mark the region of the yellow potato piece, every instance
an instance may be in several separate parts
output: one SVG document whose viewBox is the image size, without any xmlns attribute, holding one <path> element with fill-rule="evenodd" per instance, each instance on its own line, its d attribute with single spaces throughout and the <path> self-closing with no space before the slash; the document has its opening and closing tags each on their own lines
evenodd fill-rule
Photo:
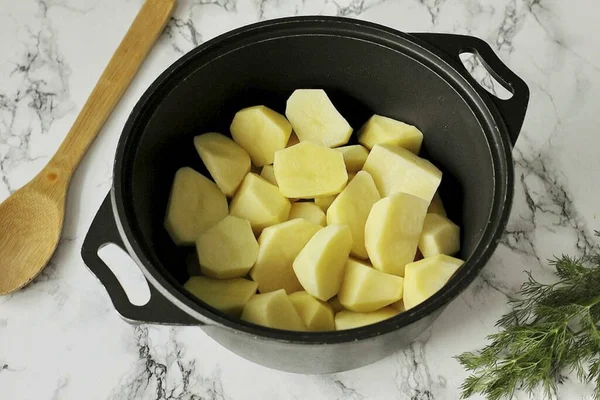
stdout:
<svg viewBox="0 0 600 400">
<path fill-rule="evenodd" d="M 259 171 L 260 173 L 260 177 L 261 177 L 270 183 L 276 186 L 278 186 L 274 173 L 274 169 L 272 165 L 266 165 Z M 289 198 L 290 203 L 294 203 L 299 199 Z"/>
<path fill-rule="evenodd" d="M 446 211 L 438 191 L 437 190 L 433 197 L 428 210 L 428 213 L 431 213 L 440 215 L 444 217 L 448 216 L 447 215 Z"/>
<path fill-rule="evenodd" d="M 176 245 L 194 245 L 196 240 L 202 232 L 211 227 L 227 216 L 228 212 L 227 198 L 219 189 L 216 184 L 191 168 L 185 166 L 176 172 L 169 199 L 164 224 L 165 228 Z"/>
<path fill-rule="evenodd" d="M 274 169 L 276 180 L 283 195 L 290 198 L 310 198 L 337 194 L 345 187 L 348 177 L 342 154 L 332 149 L 316 144 L 308 142 L 302 142 L 294 146 L 275 152 Z"/>
<path fill-rule="evenodd" d="M 335 330 L 334 321 L 334 314 L 333 310 L 329 304 L 313 297 L 305 291 L 299 291 L 288 296 L 290 300 L 306 326 L 308 331 L 331 331 Z"/>
<path fill-rule="evenodd" d="M 262 169 L 260 174 L 260 178 L 261 177 L 270 183 L 276 186 L 278 186 L 274 173 L 274 169 L 272 165 L 265 165 Z"/>
<path fill-rule="evenodd" d="M 246 303 L 252 296 L 256 294 L 257 286 L 256 282 L 241 278 L 222 280 L 199 276 L 193 276 L 183 286 L 198 298 L 214 308 L 232 316 L 239 318 Z"/>
<path fill-rule="evenodd" d="M 291 220 L 300 218 L 322 226 L 326 226 L 327 222 L 325 213 L 323 211 L 319 206 L 312 202 L 300 202 L 292 204 L 289 215 L 288 219 Z"/>
<path fill-rule="evenodd" d="M 314 200 L 315 204 L 325 212 L 326 212 L 335 199 L 337 195 L 332 195 L 330 196 L 326 196 L 316 197 Z"/>
<path fill-rule="evenodd" d="M 259 249 L 257 260 L 249 275 L 258 283 L 258 288 L 261 293 L 271 292 L 283 288 L 289 294 L 303 289 L 293 269 L 293 262 L 302 249 L 318 230 L 323 227 L 303 219 L 295 219 L 265 228 L 258 239 Z"/>
<path fill-rule="evenodd" d="M 246 174 L 250 171 L 251 163 L 248 153 L 231 139 L 219 133 L 211 132 L 194 137 L 194 143 L 195 147 L 204 164 L 217 185 L 226 196 L 231 197 L 235 192 L 241 183 Z"/>
<path fill-rule="evenodd" d="M 371 174 L 382 197 L 386 197 L 396 193 L 402 192 L 412 194 L 425 200 L 430 203 L 441 181 L 442 175 L 441 171 L 428 161 L 401 147 L 390 145 L 375 145 L 371 151 L 362 169 Z"/>
<path fill-rule="evenodd" d="M 275 152 L 286 147 L 292 131 L 292 127 L 284 116 L 263 105 L 259 105 L 243 109 L 236 113 L 230 127 L 231 134 L 236 143 L 237 143 L 248 152 L 253 164 L 259 167 L 273 163 Z"/>
<path fill-rule="evenodd" d="M 373 324 L 392 318 L 400 313 L 398 310 L 390 307 L 385 307 L 376 311 L 365 313 L 354 312 L 345 310 L 337 313 L 335 316 L 335 326 L 336 330 L 344 330 L 356 328 Z"/>
<path fill-rule="evenodd" d="M 300 143 L 300 141 L 294 131 L 292 131 L 286 147 L 290 147 L 296 144 Z"/>
<path fill-rule="evenodd" d="M 421 235 L 419 241 L 419 249 L 425 258 L 434 256 L 439 254 L 454 255 L 460 250 L 460 228 L 450 220 L 442 216 L 435 214 L 427 214 L 425 218 Z"/>
<path fill-rule="evenodd" d="M 394 119 L 379 115 L 373 115 L 360 129 L 358 133 L 358 141 L 368 149 L 372 149 L 376 144 L 387 144 L 402 147 L 410 151 L 415 154 L 419 154 L 423 139 L 423 133 L 416 127 Z"/>
<path fill-rule="evenodd" d="M 346 167 L 348 173 L 355 173 L 361 170 L 367 158 L 369 151 L 364 147 L 360 145 L 350 145 L 336 148 L 336 150 L 342 153 Z"/>
<path fill-rule="evenodd" d="M 403 294 L 403 278 L 378 271 L 366 264 L 357 260 L 349 259 L 347 262 L 345 271 L 338 297 L 341 304 L 347 309 L 351 311 L 362 312 L 372 312 L 391 304 L 401 299 Z"/>
<path fill-rule="evenodd" d="M 336 147 L 347 143 L 353 131 L 351 126 L 337 110 L 328 97 L 324 90 L 320 89 L 299 89 L 294 91 L 287 101 L 286 111 L 286 115 L 301 142 L 308 141 L 330 147 Z"/>
<path fill-rule="evenodd" d="M 384 198 L 373 205 L 365 226 L 365 244 L 370 260 L 375 268 L 386 273 L 400 276 L 404 276 L 404 266 L 413 261 L 415 256 L 428 204 L 425 200 L 406 193 L 398 193 L 392 196 Z"/>
<path fill-rule="evenodd" d="M 277 187 L 255 174 L 249 172 L 244 179 L 240 187 L 232 199 L 230 207 L 230 214 L 236 216 L 247 219 L 250 223 L 255 234 L 259 235 L 262 230 L 267 227 L 287 220 L 291 206 L 290 201 L 283 196 Z"/>
<path fill-rule="evenodd" d="M 327 210 L 327 223 L 332 224 L 336 223 L 341 224 L 346 224 L 349 228 L 352 235 L 353 243 L 351 254 L 358 258 L 364 259 L 369 258 L 365 246 L 365 225 L 372 207 L 381 198 L 373 180 L 369 173 L 363 171 L 359 171 L 356 176 L 336 198 Z"/>
<path fill-rule="evenodd" d="M 326 301 L 338 293 L 342 280 L 345 267 L 352 245 L 352 237 L 347 225 L 333 224 L 319 230 L 299 253 L 293 264 L 293 268 L 303 288 L 310 294 L 318 299 Z"/>
<path fill-rule="evenodd" d="M 247 220 L 233 216 L 228 216 L 214 226 L 201 234 L 196 243 L 197 251 L 202 273 L 207 276 L 222 279 L 241 277 L 245 276 L 255 263 L 258 253 L 258 245 L 251 228 L 250 224 Z"/>
<path fill-rule="evenodd" d="M 276 291 L 263 294 L 254 295 L 246 304 L 243 310 L 241 318 L 244 321 L 271 328 L 295 331 L 306 331 L 307 329 L 291 301 L 286 294 L 285 290 L 281 289 Z"/>
<path fill-rule="evenodd" d="M 406 266 L 405 272 L 403 301 L 407 310 L 419 305 L 433 295 L 443 287 L 457 270 L 463 265 L 464 261 L 442 254 L 411 263 Z"/>
<path fill-rule="evenodd" d="M 343 310 L 344 310 L 344 308 L 340 302 L 338 296 L 335 296 L 328 301 L 329 304 L 332 308 L 335 314 L 336 313 L 337 313 Z"/>
</svg>

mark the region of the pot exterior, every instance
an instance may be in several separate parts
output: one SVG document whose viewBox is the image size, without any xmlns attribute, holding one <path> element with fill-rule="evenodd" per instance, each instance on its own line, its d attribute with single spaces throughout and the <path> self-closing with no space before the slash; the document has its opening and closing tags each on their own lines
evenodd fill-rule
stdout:
<svg viewBox="0 0 600 400">
<path fill-rule="evenodd" d="M 391 332 L 385 333 L 368 339 L 342 343 L 328 344 L 301 344 L 290 342 L 280 342 L 268 340 L 258 336 L 251 336 L 245 333 L 208 325 L 201 328 L 214 340 L 237 355 L 263 366 L 287 372 L 307 374 L 323 374 L 341 372 L 359 368 L 376 362 L 395 353 L 400 349 L 410 344 L 437 319 L 444 309 L 439 309 L 412 324 Z"/>
<path fill-rule="evenodd" d="M 244 358 L 271 368 L 300 373 L 331 373 L 357 368 L 385 357 L 415 340 L 439 315 L 445 307 L 473 281 L 498 244 L 510 213 L 514 181 L 511 148 L 519 133 L 529 96 L 526 84 L 509 70 L 483 41 L 469 36 L 426 34 L 407 35 L 375 24 L 335 17 L 300 17 L 269 21 L 245 27 L 207 42 L 175 63 L 152 84 L 132 112 L 117 148 L 113 187 L 101 207 L 84 242 L 81 257 L 106 288 L 117 311 L 129 322 L 199 325 L 215 340 Z M 181 286 L 187 278 L 185 270 L 178 268 L 186 254 L 170 241 L 161 223 L 173 173 L 184 164 L 206 173 L 190 141 L 199 133 L 217 130 L 226 133 L 233 113 L 249 105 L 265 104 L 283 113 L 286 98 L 295 87 L 324 87 L 356 130 L 374 112 L 413 123 L 428 133 L 423 150 L 444 172 L 441 190 L 450 218 L 462 225 L 462 257 L 467 261 L 443 289 L 419 306 L 381 323 L 348 331 L 305 333 L 272 330 L 231 319 L 191 295 Z M 96 254 L 105 243 L 115 243 L 127 251 L 140 267 L 149 283 L 152 297 L 147 305 L 132 306 L 115 276 Z M 515 95 L 508 101 L 496 99 L 479 86 L 460 63 L 459 54 L 464 51 L 476 52 Z"/>
</svg>

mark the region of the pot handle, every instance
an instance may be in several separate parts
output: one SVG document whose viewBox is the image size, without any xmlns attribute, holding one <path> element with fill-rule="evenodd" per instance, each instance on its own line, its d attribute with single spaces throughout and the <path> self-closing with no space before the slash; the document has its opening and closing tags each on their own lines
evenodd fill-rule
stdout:
<svg viewBox="0 0 600 400">
<path fill-rule="evenodd" d="M 490 46 L 483 40 L 472 36 L 449 34 L 417 33 L 411 33 L 410 35 L 427 42 L 445 53 L 458 63 L 464 70 L 468 72 L 460 59 L 459 54 L 466 52 L 471 52 L 479 56 L 487 71 L 508 90 L 512 93 L 512 98 L 504 100 L 493 95 L 489 96 L 499 111 L 508 128 L 512 144 L 516 142 L 523 124 L 529 100 L 529 89 L 526 83 L 503 63 Z"/>
<path fill-rule="evenodd" d="M 145 305 L 139 306 L 131 304 L 126 293 L 116 277 L 111 270 L 99 256 L 98 251 L 103 247 L 111 243 L 125 249 L 124 245 L 117 228 L 112 209 L 110 192 L 104 200 L 92 223 L 83 243 L 81 254 L 83 261 L 91 272 L 96 276 L 107 291 L 116 310 L 125 320 L 135 323 L 147 323 L 185 325 L 204 325 L 175 306 L 161 294 L 146 279 L 150 292 L 150 299 Z"/>
</svg>

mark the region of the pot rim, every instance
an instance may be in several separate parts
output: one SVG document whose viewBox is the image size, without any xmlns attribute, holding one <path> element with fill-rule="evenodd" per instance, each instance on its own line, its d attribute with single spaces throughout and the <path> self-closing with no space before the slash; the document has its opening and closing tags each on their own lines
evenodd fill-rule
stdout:
<svg viewBox="0 0 600 400">
<path fill-rule="evenodd" d="M 349 18 L 322 16 L 304 16 L 276 19 L 257 23 L 242 27 L 211 39 L 181 57 L 159 76 L 144 93 L 132 111 L 125 125 L 116 150 L 111 193 L 111 199 L 115 221 L 126 248 L 145 276 L 158 292 L 183 311 L 204 324 L 222 326 L 243 333 L 271 340 L 301 344 L 329 344 L 364 340 L 402 328 L 441 309 L 462 292 L 475 278 L 494 252 L 506 227 L 511 208 L 514 189 L 514 175 L 512 153 L 507 126 L 488 94 L 479 86 L 461 64 L 439 49 L 411 35 L 377 24 Z M 467 102 L 481 124 L 487 139 L 494 170 L 494 191 L 492 209 L 489 222 L 471 256 L 445 286 L 433 296 L 416 307 L 387 320 L 363 327 L 342 331 L 320 332 L 296 332 L 267 328 L 231 318 L 193 299 L 173 278 L 163 275 L 154 263 L 163 266 L 155 256 L 152 261 L 138 240 L 130 222 L 135 219 L 135 214 L 122 200 L 126 197 L 127 185 L 122 184 L 129 172 L 125 156 L 134 153 L 127 150 L 138 141 L 132 133 L 144 127 L 147 121 L 145 116 L 152 112 L 158 99 L 181 81 L 176 76 L 191 60 L 204 55 L 214 53 L 212 58 L 223 55 L 222 49 L 227 44 L 241 43 L 252 36 L 266 35 L 263 40 L 308 34 L 318 34 L 366 40 L 394 51 L 405 50 L 404 54 L 418 59 L 458 91 Z"/>
</svg>

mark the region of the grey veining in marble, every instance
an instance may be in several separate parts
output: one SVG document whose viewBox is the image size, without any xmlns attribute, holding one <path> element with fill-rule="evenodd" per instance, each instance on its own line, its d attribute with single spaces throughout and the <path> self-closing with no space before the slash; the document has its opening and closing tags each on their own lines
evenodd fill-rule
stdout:
<svg viewBox="0 0 600 400">
<path fill-rule="evenodd" d="M 133 84 L 98 138 L 74 178 L 63 239 L 50 265 L 36 281 L 21 292 L 0 298 L 0 398 L 14 400 L 41 399 L 180 400 L 312 399 L 457 400 L 458 389 L 466 374 L 452 356 L 481 347 L 500 315 L 507 310 L 506 299 L 518 289 L 527 269 L 541 279 L 553 279 L 545 261 L 558 253 L 586 254 L 596 244 L 592 230 L 600 228 L 597 177 L 600 170 L 599 148 L 600 45 L 596 37 L 600 4 L 594 0 L 281 0 L 180 0 L 179 8 Z M 531 103 L 515 152 L 516 196 L 509 225 L 500 246 L 479 278 L 450 306 L 418 342 L 373 365 L 358 370 L 327 376 L 304 376 L 273 371 L 245 361 L 216 344 L 199 329 L 128 325 L 117 316 L 105 291 L 84 266 L 78 254 L 84 235 L 111 182 L 113 156 L 120 131 L 136 100 L 155 77 L 180 56 L 217 35 L 252 22 L 284 16 L 310 14 L 341 15 L 381 23 L 403 31 L 448 32 L 476 35 L 487 41 L 501 57 L 531 88 Z M 107 62 L 139 8 L 143 0 L 0 0 L 0 201 L 33 177 L 49 159 L 70 127 Z M 140 275 L 130 260 L 115 252 L 120 277 L 143 299 Z M 591 399 L 591 389 L 567 376 L 559 391 L 560 400 Z M 474 57 L 466 57 L 465 65 L 489 91 L 502 96 L 502 89 L 483 73 Z"/>
</svg>

